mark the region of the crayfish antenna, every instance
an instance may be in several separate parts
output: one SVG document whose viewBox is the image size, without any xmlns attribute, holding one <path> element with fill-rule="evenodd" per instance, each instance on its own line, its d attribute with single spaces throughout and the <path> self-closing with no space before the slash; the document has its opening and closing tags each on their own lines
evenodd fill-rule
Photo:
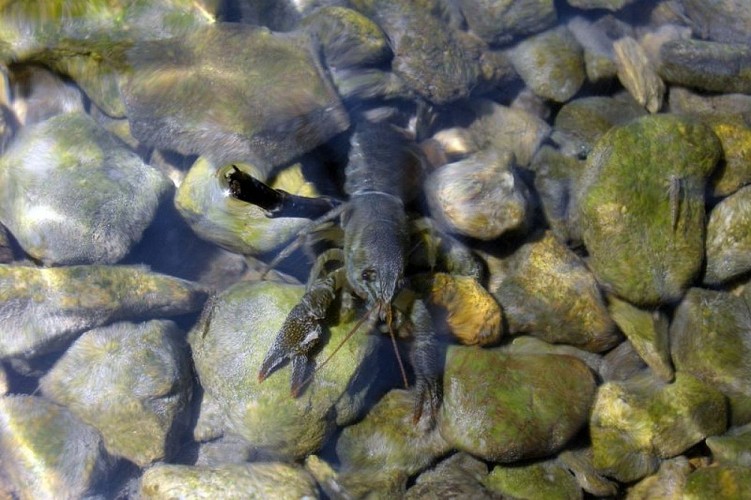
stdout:
<svg viewBox="0 0 751 500">
<path fill-rule="evenodd" d="M 333 351 L 323 362 L 319 364 L 313 372 L 301 381 L 299 385 L 292 387 L 292 392 L 295 397 L 301 392 L 302 388 L 308 384 L 315 374 L 323 368 L 338 352 L 345 344 L 371 316 L 376 306 L 374 306 L 364 314 L 362 318 L 360 318 L 353 328 L 348 332 L 344 338 L 336 347 Z M 293 361 L 293 382 L 295 378 L 294 370 L 294 358 Z"/>
<path fill-rule="evenodd" d="M 400 355 L 392 322 L 393 316 L 392 310 L 390 305 L 386 305 L 388 306 L 386 321 L 392 345 L 398 364 L 404 385 L 405 389 L 409 389 L 409 385 L 407 377 L 406 372 L 402 359 Z M 380 310 L 383 304 L 379 304 L 379 316 L 380 314 Z"/>
</svg>

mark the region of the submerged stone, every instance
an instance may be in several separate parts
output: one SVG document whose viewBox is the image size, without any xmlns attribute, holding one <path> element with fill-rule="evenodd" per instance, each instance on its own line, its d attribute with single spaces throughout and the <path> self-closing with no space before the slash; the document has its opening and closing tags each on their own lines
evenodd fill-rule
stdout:
<svg viewBox="0 0 751 500">
<path fill-rule="evenodd" d="M 206 298 L 206 292 L 195 283 L 151 272 L 144 266 L 77 266 L 54 268 L 41 268 L 0 265 L 0 316 L 3 322 L 3 329 L 0 333 L 0 358 L 23 356 L 30 357 L 60 348 L 74 336 L 86 330 L 118 320 L 142 320 L 155 317 L 164 317 L 188 313 L 199 309 Z"/>
<path fill-rule="evenodd" d="M 138 324 L 123 322 L 90 330 L 77 339 L 54 366 L 40 381 L 42 393 L 54 401 L 66 407 L 79 418 L 99 431 L 110 454 L 124 457 L 142 467 L 166 457 L 174 444 L 169 439 L 178 437 L 179 420 L 187 409 L 192 382 L 187 351 L 180 341 L 183 335 L 172 321 L 155 320 Z"/>
<path fill-rule="evenodd" d="M 693 40 L 676 40 L 665 43 L 661 48 L 660 53 L 661 65 L 659 69 L 660 75 L 668 82 L 678 85 L 697 88 L 702 90 L 726 93 L 751 93 L 751 47 L 746 43 L 723 43 Z"/>
<path fill-rule="evenodd" d="M 273 373 L 261 383 L 258 376 L 264 358 L 287 315 L 300 299 L 305 287 L 271 282 L 240 282 L 221 293 L 206 307 L 203 318 L 190 333 L 189 340 L 197 373 L 206 395 L 210 395 L 226 420 L 226 431 L 240 436 L 257 449 L 270 457 L 300 458 L 318 450 L 337 424 L 344 424 L 361 410 L 363 401 L 355 397 L 375 374 L 373 351 L 375 337 L 363 334 L 353 336 L 328 363 L 323 369 L 315 372 L 298 397 L 292 395 L 290 389 L 290 368 L 288 364 Z M 355 324 L 356 318 L 342 312 L 341 316 L 332 308 L 331 319 L 324 322 L 324 335 L 321 348 L 316 350 L 315 358 L 319 363 L 329 356 Z"/>
<path fill-rule="evenodd" d="M 704 282 L 710 285 L 718 285 L 744 274 L 751 270 L 751 233 L 748 229 L 751 225 L 751 186 L 747 186 L 724 199 L 714 207 L 710 213 L 706 231 L 706 268 L 704 278 Z"/>
<path fill-rule="evenodd" d="M 575 95 L 586 79 L 582 48 L 576 39 L 564 25 L 531 37 L 527 38 L 512 49 L 510 53 L 511 60 L 516 70 L 527 85 L 538 96 L 558 102 L 565 102 Z"/>
<path fill-rule="evenodd" d="M 679 456 L 672 459 L 664 460 L 660 465 L 658 470 L 655 474 L 648 476 L 629 488 L 626 500 L 648 500 L 656 498 L 667 499 L 681 499 L 685 498 L 683 495 L 688 476 L 692 471 L 692 467 L 688 459 L 684 456 Z"/>
<path fill-rule="evenodd" d="M 367 473 L 367 471 L 380 472 L 396 470 L 411 476 L 426 468 L 438 458 L 450 451 L 450 446 L 441 436 L 435 428 L 427 431 L 413 421 L 414 405 L 414 395 L 410 392 L 402 390 L 392 390 L 381 399 L 368 413 L 364 419 L 356 424 L 346 427 L 337 441 L 336 450 L 344 471 Z"/>
<path fill-rule="evenodd" d="M 83 113 L 66 113 L 24 129 L 0 161 L 0 219 L 27 253 L 46 264 L 110 264 L 120 261 L 141 238 L 143 232 L 153 219 L 160 201 L 170 191 L 171 183 L 155 169 L 147 165 L 129 148 Z"/>
<path fill-rule="evenodd" d="M 264 462 L 262 463 L 226 464 L 213 467 L 165 464 L 158 464 L 145 471 L 140 481 L 138 493 L 140 498 L 153 499 L 196 497 L 203 498 L 268 498 L 289 499 L 314 498 L 318 496 L 314 479 L 300 466 L 277 462 Z"/>
<path fill-rule="evenodd" d="M 689 373 L 725 394 L 730 399 L 730 414 L 733 425 L 741 425 L 751 422 L 751 366 L 747 361 L 751 353 L 751 330 L 747 327 L 751 322 L 751 314 L 746 300 L 731 293 L 691 288 L 676 310 L 670 328 L 671 355 L 677 371 Z"/>
<path fill-rule="evenodd" d="M 504 463 L 549 455 L 563 447 L 585 423 L 595 390 L 594 377 L 584 363 L 571 356 L 510 354 L 494 349 L 450 346 L 447 353 L 444 380 L 444 397 L 439 424 L 440 433 L 452 446 L 489 461 Z"/>
<path fill-rule="evenodd" d="M 707 437 L 706 444 L 711 451 L 713 460 L 719 464 L 733 466 L 751 467 L 751 424 L 747 424 L 742 426 L 732 428 L 725 434 L 718 436 Z"/>
<path fill-rule="evenodd" d="M 717 466 L 719 467 L 705 467 L 697 470 L 688 476 L 682 498 L 686 500 L 701 500 L 711 498 L 734 500 L 743 500 L 751 489 L 751 468 L 745 467 Z"/>
<path fill-rule="evenodd" d="M 124 86 L 124 96 L 133 135 L 145 144 L 159 148 L 174 150 L 186 155 L 196 154 L 207 156 L 217 165 L 232 162 L 254 162 L 262 164 L 267 174 L 272 167 L 285 163 L 323 143 L 349 127 L 349 119 L 313 51 L 307 36 L 273 33 L 264 28 L 226 23 L 197 29 L 182 37 L 138 44 L 129 52 L 128 59 L 132 69 Z"/>
<path fill-rule="evenodd" d="M 482 481 L 487 475 L 487 466 L 481 461 L 465 453 L 459 452 L 440 462 L 432 469 L 418 476 L 413 487 L 408 490 L 405 496 L 406 500 L 428 500 L 436 498 L 459 498 L 490 499 L 495 497 L 483 485 Z"/>
<path fill-rule="evenodd" d="M 260 207 L 237 199 L 230 195 L 226 175 L 234 167 L 257 178 L 264 179 L 262 168 L 249 164 L 241 164 L 217 166 L 206 158 L 199 158 L 191 167 L 177 191 L 175 198 L 175 207 L 197 235 L 231 251 L 247 255 L 256 255 L 270 251 L 291 240 L 310 222 L 305 219 L 299 218 L 268 218 Z M 303 196 L 314 196 L 318 193 L 302 176 L 299 166 L 286 169 L 269 182 L 272 187 Z"/>
<path fill-rule="evenodd" d="M 583 497 L 582 490 L 575 478 L 559 460 L 555 459 L 527 464 L 506 466 L 500 465 L 495 466 L 483 482 L 487 488 L 512 498 L 525 499 L 540 498 L 562 500 L 577 500 Z"/>
<path fill-rule="evenodd" d="M 488 255 L 487 260 L 490 273 L 488 289 L 498 300 L 502 307 L 511 333 L 528 333 L 551 343 L 564 343 L 595 352 L 606 350 L 614 346 L 620 338 L 610 317 L 600 291 L 594 278 L 580 258 L 550 234 L 546 233 L 540 238 L 523 245 L 509 257 L 502 259 Z"/>
<path fill-rule="evenodd" d="M 460 4 L 463 13 L 471 30 L 487 42 L 491 44 L 507 44 L 517 37 L 521 37 L 541 31 L 553 25 L 557 18 L 554 2 L 550 0 L 461 0 Z"/>
<path fill-rule="evenodd" d="M 425 182 L 425 188 L 432 215 L 450 232 L 488 241 L 497 238 L 508 232 L 522 232 L 526 230 L 528 222 L 531 217 L 528 199 L 529 195 L 527 187 L 514 170 L 512 155 L 508 152 L 501 154 L 492 150 L 478 153 L 462 160 L 445 165 L 432 172 Z"/>
<path fill-rule="evenodd" d="M 0 397 L 0 454 L 3 458 L 1 475 L 18 498 L 80 498 L 91 492 L 92 488 L 109 466 L 110 460 L 103 452 L 100 436 L 95 429 L 82 423 L 69 410 L 37 397 L 16 395 Z"/>
<path fill-rule="evenodd" d="M 667 384 L 649 375 L 636 376 L 624 382 L 609 382 L 600 386 L 592 412 L 590 425 L 595 467 L 603 473 L 624 482 L 635 481 L 657 470 L 658 459 L 677 456 L 708 436 L 723 433 L 726 427 L 726 398 L 711 386 L 684 372 L 677 371 L 674 383 Z"/>
<path fill-rule="evenodd" d="M 651 306 L 679 299 L 700 271 L 704 255 L 704 200 L 705 184 L 721 154 L 720 142 L 708 127 L 688 118 L 671 115 L 655 115 L 639 118 L 625 125 L 613 128 L 601 138 L 588 158 L 588 173 L 579 197 L 579 218 L 584 242 L 590 255 L 589 265 L 599 282 L 630 303 L 641 306 Z"/>
</svg>

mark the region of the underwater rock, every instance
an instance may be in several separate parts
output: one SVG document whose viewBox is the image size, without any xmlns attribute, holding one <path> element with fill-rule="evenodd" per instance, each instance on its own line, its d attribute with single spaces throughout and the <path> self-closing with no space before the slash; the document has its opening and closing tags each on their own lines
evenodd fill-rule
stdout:
<svg viewBox="0 0 751 500">
<path fill-rule="evenodd" d="M 635 118 L 645 115 L 645 111 L 632 98 L 624 96 L 614 97 L 596 96 L 575 99 L 565 104 L 556 114 L 553 132 L 551 137 L 560 147 L 563 153 L 571 156 L 586 157 L 590 152 L 597 140 L 614 126 L 624 124 Z"/>
<path fill-rule="evenodd" d="M 720 140 L 723 151 L 723 159 L 714 173 L 711 180 L 713 196 L 718 197 L 728 196 L 747 184 L 751 184 L 751 129 L 742 114 L 730 113 L 716 116 L 703 116 L 702 119 L 709 125 Z"/>
<path fill-rule="evenodd" d="M 511 50 L 510 55 L 513 66 L 527 85 L 538 96 L 558 102 L 565 102 L 575 95 L 585 80 L 585 72 L 582 47 L 568 29 L 564 25 L 525 39 Z"/>
<path fill-rule="evenodd" d="M 387 38 L 378 25 L 355 10 L 338 6 L 326 6 L 315 10 L 301 22 L 301 27 L 317 39 L 322 46 L 326 63 L 329 68 L 335 68 L 339 69 L 348 67 L 378 65 L 388 61 L 392 55 Z"/>
<path fill-rule="evenodd" d="M 593 455 L 591 447 L 579 448 L 563 451 L 559 454 L 558 459 L 562 465 L 566 467 L 574 476 L 580 487 L 586 492 L 598 497 L 612 497 L 616 496 L 618 492 L 618 488 L 617 484 L 603 477 L 595 468 L 593 464 Z"/>
<path fill-rule="evenodd" d="M 315 372 L 298 397 L 290 395 L 290 366 L 286 365 L 261 383 L 257 377 L 264 358 L 288 313 L 299 302 L 305 287 L 271 282 L 239 282 L 220 294 L 206 306 L 202 320 L 190 331 L 189 338 L 196 370 L 205 394 L 211 396 L 226 420 L 226 431 L 240 436 L 257 449 L 271 457 L 300 458 L 318 450 L 337 424 L 343 425 L 361 410 L 363 402 L 355 396 L 377 373 L 373 351 L 376 337 L 362 333 L 351 338 L 322 370 Z M 324 323 L 323 347 L 314 355 L 319 363 L 329 356 L 355 324 L 357 318 L 340 310 L 341 316 L 333 314 L 328 317 L 339 319 Z"/>
<path fill-rule="evenodd" d="M 539 498 L 563 500 L 575 500 L 583 498 L 582 490 L 575 478 L 563 464 L 557 459 L 511 466 L 496 465 L 483 482 L 486 488 L 512 498 L 519 499 L 530 499 Z"/>
<path fill-rule="evenodd" d="M 618 296 L 637 306 L 651 306 L 679 299 L 700 271 L 704 255 L 704 199 L 705 183 L 720 157 L 721 149 L 719 141 L 708 127 L 689 118 L 670 115 L 649 115 L 611 129 L 598 142 L 588 158 L 587 178 L 583 181 L 579 201 L 579 217 L 584 242 L 590 255 L 588 263 L 598 281 Z"/>
<path fill-rule="evenodd" d="M 582 9 L 606 9 L 612 11 L 617 11 L 634 2 L 634 0 L 567 0 L 568 4 L 574 7 Z"/>
<path fill-rule="evenodd" d="M 217 167 L 206 158 L 201 157 L 194 163 L 177 191 L 175 198 L 175 207 L 197 235 L 204 239 L 231 251 L 247 255 L 256 255 L 273 250 L 282 244 L 291 240 L 310 222 L 305 219 L 299 218 L 268 218 L 260 207 L 237 199 L 230 195 L 225 175 L 233 169 L 232 165 Z M 306 182 L 298 166 L 285 169 L 270 183 L 272 187 L 303 196 L 313 196 L 317 194 L 311 184 Z M 251 164 L 235 164 L 234 166 L 244 172 L 262 179 L 262 170 Z"/>
<path fill-rule="evenodd" d="M 172 321 L 156 320 L 137 324 L 123 322 L 90 330 L 77 339 L 52 368 L 40 381 L 40 388 L 45 396 L 69 409 L 73 414 L 100 432 L 106 448 L 111 455 L 124 457 L 142 467 L 166 457 L 173 444 L 168 440 L 179 437 L 179 418 L 183 417 L 188 405 L 192 380 L 186 346 L 180 344 L 183 334 Z"/>
<path fill-rule="evenodd" d="M 529 194 L 527 187 L 514 170 L 512 154 L 508 152 L 498 153 L 492 150 L 477 153 L 467 158 L 443 166 L 432 172 L 425 182 L 425 189 L 432 216 L 436 218 L 449 232 L 468 236 L 482 240 L 492 240 L 508 232 L 524 232 L 531 216 L 528 202 Z"/>
<path fill-rule="evenodd" d="M 27 253 L 46 264 L 110 264 L 120 261 L 141 237 L 155 215 L 158 204 L 171 188 L 170 181 L 144 162 L 123 143 L 82 113 L 68 113 L 51 118 L 21 131 L 0 161 L 0 219 Z"/>
<path fill-rule="evenodd" d="M 624 37 L 613 43 L 613 47 L 617 69 L 617 76 L 622 84 L 639 104 L 644 107 L 651 113 L 656 113 L 662 108 L 665 86 L 644 50 L 634 38 Z"/>
<path fill-rule="evenodd" d="M 515 354 L 519 353 L 528 354 L 551 354 L 572 356 L 582 361 L 595 373 L 599 373 L 603 360 L 601 355 L 587 351 L 565 344 L 551 344 L 533 336 L 529 335 L 522 335 L 513 338 L 512 343 L 501 345 L 501 349 L 510 354 Z"/>
<path fill-rule="evenodd" d="M 132 69 L 122 89 L 133 136 L 149 146 L 174 150 L 186 155 L 196 154 L 206 156 L 217 165 L 233 162 L 252 162 L 263 166 L 266 178 L 271 168 L 287 162 L 323 143 L 349 127 L 349 119 L 331 83 L 327 80 L 306 36 L 274 33 L 264 28 L 226 23 L 196 29 L 182 37 L 136 44 L 127 56 Z"/>
<path fill-rule="evenodd" d="M 536 240 L 523 245 L 510 256 L 502 259 L 489 255 L 485 256 L 490 272 L 488 288 L 502 306 L 510 333 L 528 333 L 551 343 L 564 343 L 595 352 L 607 350 L 616 344 L 620 338 L 609 315 L 596 281 L 581 259 L 548 232 Z"/>
<path fill-rule="evenodd" d="M 3 459 L 1 477 L 9 482 L 9 486 L 18 498 L 83 498 L 110 466 L 110 460 L 104 452 L 100 436 L 95 429 L 82 423 L 66 409 L 37 397 L 16 395 L 0 397 L 0 455 Z"/>
<path fill-rule="evenodd" d="M 672 459 L 662 461 L 656 474 L 651 475 L 643 479 L 628 489 L 626 500 L 648 500 L 658 498 L 667 500 L 672 499 L 678 500 L 685 498 L 683 494 L 688 475 L 692 472 L 692 467 L 687 458 L 683 456 L 679 456 Z"/>
<path fill-rule="evenodd" d="M 573 357 L 545 354 L 537 355 L 511 354 L 495 349 L 483 349 L 472 347 L 450 346 L 447 353 L 444 377 L 444 397 L 439 424 L 440 433 L 452 446 L 489 461 L 503 463 L 549 455 L 560 449 L 586 422 L 595 389 L 594 377 L 584 363 Z"/>
<path fill-rule="evenodd" d="M 468 129 L 475 147 L 474 151 L 491 150 L 502 156 L 509 152 L 513 153 L 515 164 L 519 166 L 527 166 L 540 146 L 550 134 L 551 128 L 545 121 L 521 109 L 506 107 L 487 99 L 472 100 L 470 105 L 475 117 Z"/>
<path fill-rule="evenodd" d="M 751 422 L 751 366 L 747 361 L 751 355 L 751 313 L 745 300 L 730 293 L 693 288 L 688 292 L 676 310 L 670 328 L 671 354 L 676 370 L 689 373 L 725 394 L 730 399 L 730 413 L 732 425 L 741 425 Z"/>
<path fill-rule="evenodd" d="M 625 335 L 639 355 L 658 377 L 666 382 L 672 381 L 674 374 L 670 356 L 669 337 L 668 329 L 669 321 L 665 314 L 658 311 L 649 311 L 638 308 L 615 297 L 610 297 L 608 307 L 611 317 Z"/>
<path fill-rule="evenodd" d="M 414 393 L 407 391 L 395 389 L 385 395 L 368 413 L 362 421 L 345 428 L 337 441 L 336 451 L 341 463 L 343 473 L 354 472 L 366 474 L 370 471 L 381 472 L 397 470 L 411 476 L 426 468 L 439 457 L 448 453 L 451 447 L 441 436 L 435 428 L 427 431 L 413 421 L 414 405 Z"/>
<path fill-rule="evenodd" d="M 35 124 L 57 115 L 84 111 L 83 94 L 73 83 L 64 81 L 61 77 L 38 65 L 25 65 L 14 68 L 9 75 L 9 81 L 14 97 L 11 102 L 11 109 L 20 126 L 27 126 Z"/>
<path fill-rule="evenodd" d="M 603 381 L 625 381 L 642 372 L 648 367 L 640 355 L 629 340 L 625 340 L 606 354 L 603 357 L 601 366 L 598 372 Z"/>
<path fill-rule="evenodd" d="M 578 184 L 584 172 L 585 162 L 574 157 L 563 154 L 557 149 L 547 145 L 541 148 L 535 156 L 530 167 L 534 174 L 534 186 L 540 201 L 543 213 L 553 235 L 562 242 L 575 243 L 580 242 L 581 238 L 578 225 L 574 223 L 573 218 L 576 214 L 576 203 L 574 195 L 578 190 Z M 576 149 L 584 146 L 581 144 L 575 144 Z"/>
<path fill-rule="evenodd" d="M 725 116 L 739 114 L 743 116 L 751 112 L 751 95 L 735 93 L 725 94 L 711 94 L 674 85 L 669 87 L 669 107 L 671 112 L 677 114 L 686 114 L 704 116 Z"/>
<path fill-rule="evenodd" d="M 667 384 L 648 374 L 638 375 L 624 382 L 608 382 L 599 387 L 591 416 L 590 427 L 595 466 L 600 472 L 624 482 L 634 481 L 656 471 L 659 459 L 677 456 L 708 436 L 723 433 L 726 427 L 726 399 L 720 392 L 679 368 L 673 383 Z"/>
<path fill-rule="evenodd" d="M 444 498 L 458 498 L 489 499 L 498 498 L 483 486 L 483 479 L 488 475 L 487 466 L 481 461 L 465 453 L 459 452 L 440 462 L 432 469 L 425 472 L 417 477 L 415 485 L 408 489 L 404 498 L 410 500 Z"/>
<path fill-rule="evenodd" d="M 747 186 L 724 199 L 714 207 L 710 213 L 706 231 L 706 266 L 704 282 L 710 285 L 717 285 L 748 272 L 751 268 L 751 235 L 748 230 L 751 223 L 751 186 Z"/>
<path fill-rule="evenodd" d="M 355 470 L 341 473 L 337 473 L 330 464 L 315 455 L 309 455 L 305 460 L 305 468 L 315 479 L 318 485 L 329 498 L 333 499 L 356 498 L 400 498 L 404 496 L 406 488 L 407 474 L 397 469 L 373 470 L 366 469 L 361 473 Z"/>
<path fill-rule="evenodd" d="M 411 0 L 351 0 L 351 4 L 358 10 L 374 20 L 386 34 L 394 55 L 391 65 L 392 71 L 412 90 L 432 103 L 441 105 L 467 97 L 477 82 L 480 74 L 480 46 L 469 39 L 465 34 L 454 28 L 431 9 Z"/>
<path fill-rule="evenodd" d="M 706 91 L 729 93 L 751 93 L 751 48 L 746 43 L 740 44 L 729 44 L 698 40 L 676 40 L 665 43 L 660 50 L 660 58 L 661 62 L 658 72 L 665 81 L 673 84 L 700 89 Z"/>
<path fill-rule="evenodd" d="M 521 37 L 539 32 L 553 25 L 557 17 L 554 2 L 549 0 L 460 0 L 460 7 L 470 29 L 488 43 L 497 45 L 509 43 L 517 37 Z"/>
<path fill-rule="evenodd" d="M 686 14 L 691 21 L 700 37 L 719 42 L 738 43 L 751 43 L 751 12 L 743 0 L 682 0 L 681 4 Z"/>
<path fill-rule="evenodd" d="M 724 465 L 735 466 L 751 467 L 751 439 L 751 424 L 747 424 L 742 426 L 729 429 L 725 434 L 717 436 L 711 436 L 706 439 L 706 444 L 711 451 L 714 462 Z"/>
<path fill-rule="evenodd" d="M 741 500 L 747 496 L 747 492 L 751 490 L 751 468 L 745 467 L 718 466 L 700 468 L 689 475 L 684 489 L 682 498 L 686 500 L 701 500 L 711 498 L 734 500 Z"/>
<path fill-rule="evenodd" d="M 293 500 L 318 497 L 314 480 L 305 470 L 298 466 L 276 462 L 229 464 L 212 467 L 165 464 L 158 464 L 146 470 L 141 479 L 138 492 L 139 498 L 150 499 L 165 499 L 190 497 L 209 498 L 272 498 Z"/>
<path fill-rule="evenodd" d="M 0 317 L 3 323 L 3 330 L 0 334 L 0 358 L 20 356 L 29 357 L 58 349 L 76 335 L 86 330 L 118 320 L 140 320 L 184 314 L 199 309 L 206 298 L 206 292 L 191 282 L 151 272 L 144 266 L 77 266 L 54 268 L 41 268 L 0 265 Z"/>
</svg>

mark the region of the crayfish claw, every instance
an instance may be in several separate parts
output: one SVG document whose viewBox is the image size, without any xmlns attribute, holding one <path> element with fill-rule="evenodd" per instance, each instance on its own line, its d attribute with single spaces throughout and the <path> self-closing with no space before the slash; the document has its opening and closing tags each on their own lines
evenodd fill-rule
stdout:
<svg viewBox="0 0 751 500">
<path fill-rule="evenodd" d="M 310 374 L 312 371 L 312 363 L 306 355 L 293 355 L 291 359 L 292 370 L 290 387 L 292 397 L 296 398 L 300 395 L 311 378 Z"/>
<path fill-rule="evenodd" d="M 289 357 L 288 353 L 283 352 L 283 349 L 278 347 L 277 343 L 275 343 L 266 355 L 263 361 L 258 374 L 258 379 L 259 383 L 262 382 L 275 371 L 280 368 L 283 362 Z"/>
</svg>

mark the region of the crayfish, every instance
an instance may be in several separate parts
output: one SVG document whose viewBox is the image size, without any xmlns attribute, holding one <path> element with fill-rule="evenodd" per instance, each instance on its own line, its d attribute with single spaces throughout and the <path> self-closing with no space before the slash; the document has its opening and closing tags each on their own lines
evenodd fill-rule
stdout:
<svg viewBox="0 0 751 500">
<path fill-rule="evenodd" d="M 371 327 L 379 320 L 387 326 L 395 346 L 395 331 L 407 331 L 413 339 L 410 356 L 415 378 L 415 401 L 413 419 L 416 424 L 425 414 L 433 425 L 442 399 L 440 349 L 429 306 L 409 285 L 407 270 L 413 248 L 411 244 L 415 230 L 411 228 L 405 207 L 409 182 L 422 167 L 422 158 L 417 146 L 392 125 L 360 120 L 352 136 L 349 158 L 345 171 L 345 192 L 349 198 L 345 203 L 331 198 L 306 198 L 273 189 L 235 168 L 227 173 L 231 196 L 260 206 L 271 217 L 285 216 L 317 218 L 311 227 L 339 218 L 344 237 L 343 247 L 326 250 L 316 259 L 303 299 L 289 312 L 257 375 L 261 382 L 288 361 L 291 365 L 291 393 L 298 396 L 312 376 L 313 354 L 323 335 L 322 322 L 339 291 L 346 291 L 364 301 L 369 312 L 358 324 L 350 335 L 369 317 Z M 452 245 L 451 251 L 443 253 L 442 257 L 459 257 L 446 266 L 464 274 L 479 276 L 479 268 L 468 249 Z M 402 378 L 407 385 L 406 373 L 399 358 Z"/>
</svg>

